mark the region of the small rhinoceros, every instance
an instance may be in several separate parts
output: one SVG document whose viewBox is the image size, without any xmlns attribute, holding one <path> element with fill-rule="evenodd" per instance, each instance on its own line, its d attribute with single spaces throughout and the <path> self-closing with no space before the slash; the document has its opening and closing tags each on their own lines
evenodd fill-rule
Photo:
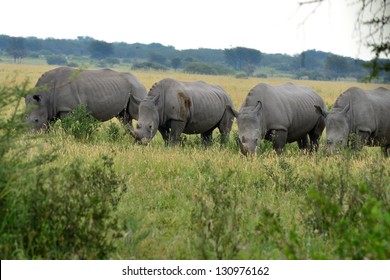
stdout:
<svg viewBox="0 0 390 280">
<path fill-rule="evenodd" d="M 130 132 L 139 144 L 148 144 L 159 130 L 165 142 L 175 144 L 180 140 L 181 133 L 190 134 L 201 134 L 203 142 L 206 144 L 210 143 L 212 139 L 212 132 L 217 127 L 222 135 L 221 140 L 223 142 L 228 140 L 234 118 L 233 114 L 225 108 L 229 106 L 233 107 L 233 103 L 228 95 L 221 87 L 200 81 L 196 82 L 182 82 L 168 78 L 160 81 L 153 85 L 148 94 L 140 103 L 139 110 L 139 117 L 136 130 Z"/>
<path fill-rule="evenodd" d="M 352 87 L 347 90 L 337 98 L 330 112 L 328 112 L 321 107 L 316 106 L 316 111 L 325 118 L 327 145 L 330 152 L 333 153 L 337 147 L 347 147 L 350 134 L 355 133 L 357 137 L 353 148 L 362 147 L 361 145 L 382 146 L 385 155 L 389 156 L 390 142 L 390 90 L 381 87 L 373 90 L 364 90 L 356 87 Z"/>
<path fill-rule="evenodd" d="M 237 118 L 238 130 L 238 137 L 241 153 L 245 155 L 252 155 L 256 154 L 257 147 L 261 139 L 272 141 L 274 149 L 276 150 L 277 154 L 281 154 L 286 143 L 297 141 L 301 149 L 307 148 L 308 144 L 307 134 L 310 138 L 310 150 L 318 150 L 318 142 L 323 130 L 325 126 L 323 117 L 318 115 L 313 109 L 313 105 L 318 105 L 325 109 L 325 104 L 321 97 L 308 87 L 295 85 L 288 83 L 278 86 L 271 86 L 265 83 L 261 83 L 250 90 L 241 107 L 239 113 L 232 110 Z"/>
<path fill-rule="evenodd" d="M 124 123 L 131 123 L 133 119 L 138 119 L 138 105 L 135 101 L 146 96 L 146 89 L 131 73 L 121 73 L 109 69 L 95 70 L 86 70 L 76 69 L 69 67 L 59 67 L 43 74 L 39 79 L 35 87 L 34 93 L 26 96 L 25 100 L 26 106 L 35 104 L 35 108 L 27 114 L 26 119 L 33 129 L 38 130 L 44 128 L 48 128 L 47 123 L 60 119 L 76 108 L 81 104 L 84 104 L 91 115 L 98 120 L 102 121 L 106 121 L 114 117 L 120 117 Z"/>
</svg>

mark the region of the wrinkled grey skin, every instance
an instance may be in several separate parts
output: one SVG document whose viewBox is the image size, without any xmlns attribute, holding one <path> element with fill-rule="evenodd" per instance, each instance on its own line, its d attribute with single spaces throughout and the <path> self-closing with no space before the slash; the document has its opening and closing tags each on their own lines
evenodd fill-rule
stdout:
<svg viewBox="0 0 390 280">
<path fill-rule="evenodd" d="M 241 153 L 245 155 L 255 155 L 259 142 L 263 139 L 271 141 L 277 154 L 281 154 L 286 143 L 294 142 L 296 141 L 301 149 L 308 149 L 308 135 L 310 138 L 310 151 L 318 149 L 318 142 L 323 130 L 325 126 L 323 117 L 315 113 L 313 109 L 313 105 L 319 105 L 325 110 L 325 104 L 321 97 L 308 87 L 294 85 L 289 83 L 278 86 L 272 86 L 262 83 L 260 83 L 249 92 L 241 107 L 239 112 L 235 112 L 238 126 L 238 137 Z"/>
<path fill-rule="evenodd" d="M 146 89 L 134 76 L 129 73 L 122 73 L 113 71 L 108 69 L 96 70 L 83 70 L 66 67 L 59 67 L 43 74 L 39 79 L 35 87 L 34 93 L 26 96 L 25 101 L 27 107 L 31 109 L 26 118 L 26 122 L 35 130 L 39 130 L 43 128 L 48 128 L 48 123 L 64 117 L 70 112 L 81 104 L 85 104 L 87 109 L 93 117 L 101 121 L 106 121 L 114 117 L 120 118 L 123 123 L 132 123 L 132 119 L 138 119 L 138 105 L 137 100 L 146 96 Z M 137 99 L 132 98 L 134 95 Z"/>
<path fill-rule="evenodd" d="M 151 89 L 145 99 L 140 103 L 139 112 L 139 119 L 137 123 L 137 128 L 132 134 L 138 143 L 146 144 L 150 142 L 159 130 L 165 142 L 175 145 L 180 139 L 181 133 L 190 134 L 201 134 L 202 139 L 205 144 L 209 144 L 212 139 L 212 133 L 215 128 L 218 128 L 222 136 L 221 140 L 224 142 L 228 140 L 234 118 L 231 112 L 226 110 L 227 105 L 233 107 L 232 101 L 228 95 L 221 87 L 203 82 L 182 82 L 171 79 L 163 79 L 155 84 Z"/>
<path fill-rule="evenodd" d="M 389 156 L 390 150 L 390 90 L 383 88 L 379 88 L 372 90 L 363 90 L 356 87 L 352 87 L 340 95 L 336 100 L 330 112 L 328 112 L 324 109 L 316 107 L 317 113 L 325 117 L 327 145 L 329 152 L 333 153 L 339 148 L 344 148 L 348 145 L 349 135 L 355 134 L 357 138 L 352 143 L 352 148 L 359 149 L 364 145 L 377 146 L 381 146 L 385 155 Z"/>
</svg>

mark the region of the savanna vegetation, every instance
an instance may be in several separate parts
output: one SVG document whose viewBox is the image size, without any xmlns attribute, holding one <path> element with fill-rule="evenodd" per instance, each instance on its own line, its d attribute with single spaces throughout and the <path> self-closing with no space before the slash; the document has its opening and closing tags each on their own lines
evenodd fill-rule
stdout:
<svg viewBox="0 0 390 280">
<path fill-rule="evenodd" d="M 295 144 L 287 145 L 284 155 L 278 157 L 268 143 L 262 142 L 257 157 L 247 158 L 241 156 L 236 142 L 237 128 L 235 124 L 230 141 L 222 147 L 217 140 L 212 146 L 203 147 L 199 136 L 183 136 L 182 144 L 176 147 L 166 147 L 159 135 L 147 146 L 136 146 L 127 131 L 116 119 L 103 123 L 95 123 L 81 107 L 66 119 L 55 123 L 49 133 L 29 134 L 21 123 L 25 112 L 23 96 L 30 92 L 39 76 L 54 66 L 0 64 L 0 223 L 0 259 L 390 259 L 390 159 L 384 157 L 379 148 L 365 148 L 359 152 L 348 151 L 329 157 L 320 149 L 318 153 L 310 155 L 301 152 Z M 249 90 L 259 82 L 278 84 L 291 80 L 276 78 L 263 79 L 259 78 L 238 79 L 233 76 L 200 75 L 169 71 L 163 72 L 138 70 L 132 72 L 148 89 L 161 78 L 170 77 L 187 81 L 201 80 L 220 85 L 229 93 L 237 109 Z M 352 85 L 373 89 L 380 85 L 339 82 L 298 81 L 292 82 L 310 86 L 323 97 L 329 107 L 338 95 Z M 214 131 L 214 138 L 218 139 L 218 133 Z"/>
</svg>

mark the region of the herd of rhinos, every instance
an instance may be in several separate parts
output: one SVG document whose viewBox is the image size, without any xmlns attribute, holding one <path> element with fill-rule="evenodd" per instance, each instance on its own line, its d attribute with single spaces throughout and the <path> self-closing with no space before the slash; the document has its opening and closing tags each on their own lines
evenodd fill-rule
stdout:
<svg viewBox="0 0 390 280">
<path fill-rule="evenodd" d="M 206 144 L 212 141 L 212 133 L 215 128 L 219 129 L 222 141 L 227 141 L 235 117 L 238 125 L 238 140 L 241 152 L 245 155 L 254 155 L 261 139 L 271 140 L 275 150 L 278 154 L 282 153 L 285 144 L 296 141 L 301 149 L 317 150 L 322 132 L 326 126 L 327 147 L 330 151 L 347 146 L 350 134 L 354 134 L 361 145 L 381 146 L 386 156 L 390 156 L 390 90 L 383 88 L 364 90 L 356 87 L 350 88 L 338 97 L 329 113 L 323 99 L 309 87 L 295 85 L 291 83 L 276 86 L 260 83 L 250 90 L 238 112 L 234 108 L 231 98 L 221 87 L 203 82 L 182 82 L 168 78 L 155 83 L 148 93 L 143 85 L 131 73 L 122 73 L 107 69 L 101 70 L 83 70 L 66 67 L 60 67 L 42 74 L 33 93 L 25 97 L 26 105 L 36 105 L 25 119 L 37 130 L 47 127 L 49 123 L 62 118 L 81 104 L 85 104 L 91 115 L 102 122 L 117 116 L 125 124 L 130 123 L 130 133 L 139 144 L 148 144 L 159 131 L 166 143 L 176 144 L 180 139 L 181 133 L 190 134 L 201 134 L 202 139 Z M 138 120 L 135 131 L 132 126 L 132 119 Z"/>
</svg>

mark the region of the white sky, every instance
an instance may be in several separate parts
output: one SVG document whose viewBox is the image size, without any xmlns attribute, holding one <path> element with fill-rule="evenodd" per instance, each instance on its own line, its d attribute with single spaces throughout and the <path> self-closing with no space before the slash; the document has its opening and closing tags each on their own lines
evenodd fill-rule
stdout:
<svg viewBox="0 0 390 280">
<path fill-rule="evenodd" d="M 307 0 L 129 0 L 98 0 L 92 1 L 74 0 L 1 0 L 0 34 L 25 37 L 30 36 L 41 38 L 75 39 L 79 36 L 88 36 L 109 42 L 144 43 L 154 42 L 173 46 L 177 49 L 202 48 L 222 49 L 240 46 L 257 49 L 265 53 L 284 53 L 292 55 L 308 49 L 314 49 L 356 58 L 368 59 L 372 58 L 370 51 L 359 40 L 359 35 L 354 30 L 358 6 L 351 4 L 352 0 L 326 0 L 306 21 L 304 25 L 300 25 L 311 12 L 316 4 L 304 6 L 298 9 L 298 2 Z"/>
</svg>

